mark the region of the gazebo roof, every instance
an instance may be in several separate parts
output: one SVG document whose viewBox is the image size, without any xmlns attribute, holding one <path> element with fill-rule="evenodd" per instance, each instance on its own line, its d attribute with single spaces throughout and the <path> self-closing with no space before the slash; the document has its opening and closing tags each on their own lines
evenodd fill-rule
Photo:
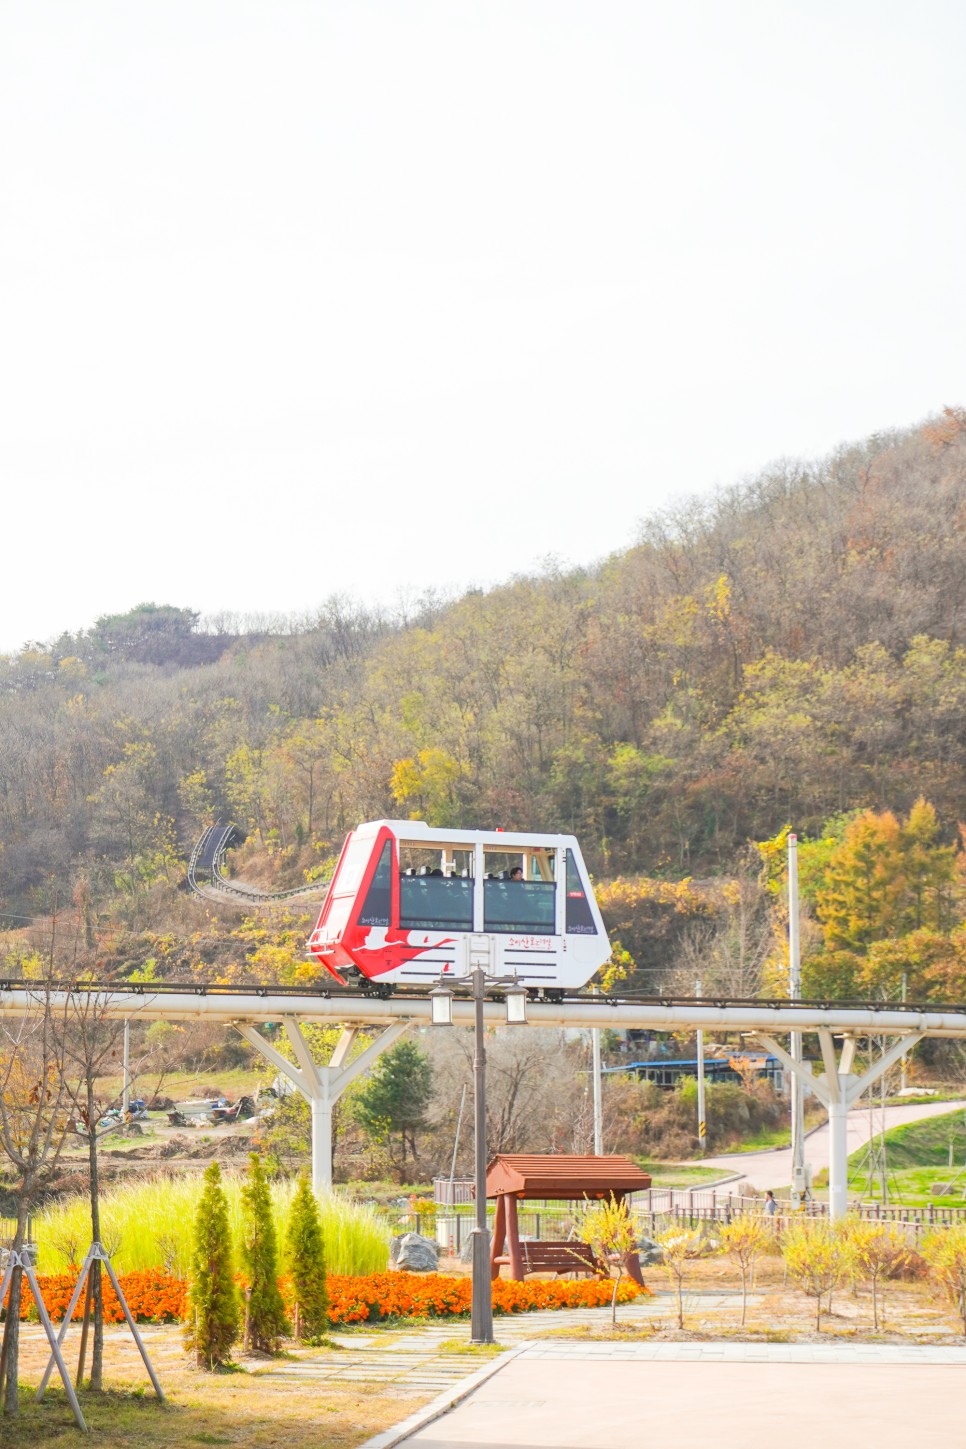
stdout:
<svg viewBox="0 0 966 1449">
<path fill-rule="evenodd" d="M 486 1196 L 490 1198 L 505 1194 L 524 1199 L 549 1200 L 576 1200 L 622 1194 L 650 1188 L 652 1178 L 625 1157 L 557 1154 L 498 1154 L 487 1167 Z"/>
</svg>

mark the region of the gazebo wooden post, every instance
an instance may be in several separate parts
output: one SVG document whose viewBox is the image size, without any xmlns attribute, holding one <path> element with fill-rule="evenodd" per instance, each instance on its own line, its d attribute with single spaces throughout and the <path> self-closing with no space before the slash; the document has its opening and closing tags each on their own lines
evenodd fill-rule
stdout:
<svg viewBox="0 0 966 1449">
<path fill-rule="evenodd" d="M 499 1266 L 495 1261 L 503 1252 L 506 1235 L 506 1194 L 498 1194 L 496 1198 L 496 1205 L 491 1250 L 491 1278 L 495 1281 L 499 1276 Z"/>
<path fill-rule="evenodd" d="M 623 1264 L 624 1270 L 633 1281 L 643 1288 L 645 1286 L 641 1269 L 639 1255 L 636 1249 L 631 1249 L 623 1255 Z M 625 1192 L 616 1195 L 624 1211 L 629 1215 Z"/>
<path fill-rule="evenodd" d="M 516 1195 L 506 1194 L 507 1205 L 506 1218 L 508 1249 L 510 1260 L 510 1275 L 514 1280 L 523 1281 L 525 1275 L 520 1245 Z"/>
</svg>

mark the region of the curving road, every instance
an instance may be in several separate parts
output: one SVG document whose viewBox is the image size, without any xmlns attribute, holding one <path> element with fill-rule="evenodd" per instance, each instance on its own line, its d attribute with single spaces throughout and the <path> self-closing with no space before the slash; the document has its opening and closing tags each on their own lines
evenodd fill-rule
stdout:
<svg viewBox="0 0 966 1449">
<path fill-rule="evenodd" d="M 756 1153 L 738 1153 L 718 1155 L 697 1160 L 694 1165 L 719 1168 L 729 1174 L 739 1174 L 741 1179 L 759 1190 L 786 1187 L 791 1177 L 791 1148 L 779 1148 Z M 886 1127 L 890 1128 L 960 1110 L 966 1109 L 966 1100 L 924 1104 L 891 1106 L 886 1108 Z M 867 1103 L 849 1113 L 847 1135 L 849 1154 L 866 1144 L 878 1128 L 880 1117 L 876 1111 L 872 1133 Z M 829 1165 L 829 1128 L 826 1122 L 805 1138 L 806 1161 L 815 1173 Z M 732 1190 L 740 1191 L 741 1183 L 736 1181 Z"/>
</svg>

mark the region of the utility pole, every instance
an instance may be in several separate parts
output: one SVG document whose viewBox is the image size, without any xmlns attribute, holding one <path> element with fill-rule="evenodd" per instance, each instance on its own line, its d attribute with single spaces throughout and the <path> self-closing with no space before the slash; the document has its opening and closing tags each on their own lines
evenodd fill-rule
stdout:
<svg viewBox="0 0 966 1449">
<path fill-rule="evenodd" d="M 487 1223 L 486 1172 L 486 1110 L 485 1097 L 486 1057 L 483 1010 L 486 988 L 486 967 L 490 961 L 487 938 L 471 938 L 478 943 L 470 949 L 470 973 L 474 1002 L 474 1040 L 475 1226 L 471 1234 L 472 1262 L 471 1344 L 489 1344 L 494 1342 L 489 1251 L 490 1240 Z"/>
<path fill-rule="evenodd" d="M 798 1071 L 792 1071 L 790 1097 L 792 1164 L 791 1197 L 792 1207 L 798 1207 L 805 1196 L 806 1184 L 804 1134 L 804 1089 Z M 796 834 L 788 834 L 789 995 L 792 1000 L 800 1000 L 801 990 L 797 842 Z M 790 1055 L 795 1063 L 802 1063 L 802 1033 L 793 1031 L 790 1035 Z"/>
<path fill-rule="evenodd" d="M 904 1053 L 901 1059 L 901 1092 L 904 1093 L 907 1087 L 906 1055 Z M 901 999 L 904 1005 L 907 1001 L 908 974 L 903 971 L 901 983 Z"/>
<path fill-rule="evenodd" d="M 129 1022 L 126 1018 L 124 1023 L 123 1044 L 123 1077 L 122 1100 L 122 1114 L 126 1121 L 130 1103 L 130 1035 Z"/>
<path fill-rule="evenodd" d="M 591 1031 L 592 1057 L 594 1155 L 599 1156 L 603 1155 L 602 1100 L 601 1050 L 599 1027 L 592 1027 Z"/>
<path fill-rule="evenodd" d="M 703 1030 L 699 1028 L 696 1033 L 697 1047 L 697 1084 L 698 1106 L 698 1130 L 699 1148 L 702 1153 L 706 1150 L 707 1140 L 705 1091 L 704 1052 L 704 1035 Z M 702 986 L 699 978 L 695 983 L 695 996 L 700 1000 L 702 992 Z"/>
</svg>

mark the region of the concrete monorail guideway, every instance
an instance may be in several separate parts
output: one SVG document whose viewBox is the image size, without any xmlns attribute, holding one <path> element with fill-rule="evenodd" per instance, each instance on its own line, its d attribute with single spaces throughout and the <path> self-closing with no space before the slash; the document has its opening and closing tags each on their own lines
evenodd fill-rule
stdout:
<svg viewBox="0 0 966 1449">
<path fill-rule="evenodd" d="M 216 986 L 87 984 L 78 988 L 65 983 L 45 988 L 34 982 L 0 980 L 0 1017 L 25 1017 L 43 1012 L 46 1001 L 57 1013 L 69 1013 L 72 1003 L 108 1017 L 145 1021 L 207 1019 L 228 1023 L 307 1099 L 311 1109 L 313 1183 L 318 1191 L 331 1186 L 333 1107 L 344 1090 L 411 1026 L 430 1024 L 432 1004 L 428 995 L 398 993 L 390 996 L 261 986 Z M 558 1000 L 534 1000 L 526 1007 L 530 1025 L 553 1028 L 634 1027 L 669 1032 L 683 1027 L 744 1033 L 777 1057 L 826 1106 L 830 1124 L 830 1216 L 843 1217 L 847 1206 L 846 1115 L 865 1090 L 923 1038 L 966 1038 L 966 1006 L 932 1006 L 826 1001 L 610 996 L 577 993 Z M 774 1037 L 792 1032 L 817 1034 L 825 1073 L 813 1077 L 809 1064 L 798 1061 Z M 327 1065 L 315 1063 L 301 1028 L 303 1024 L 340 1024 L 342 1033 Z M 897 1036 L 897 1041 L 861 1075 L 853 1071 L 860 1036 Z M 296 1064 L 288 1060 L 256 1029 L 259 1023 L 281 1023 L 293 1048 Z M 451 1004 L 454 1025 L 473 1025 L 474 1001 L 457 995 Z M 383 1029 L 353 1061 L 348 1059 L 360 1028 L 376 1026 Z M 506 1023 L 504 1005 L 495 1000 L 484 1003 L 484 1019 L 495 1026 Z"/>
</svg>

